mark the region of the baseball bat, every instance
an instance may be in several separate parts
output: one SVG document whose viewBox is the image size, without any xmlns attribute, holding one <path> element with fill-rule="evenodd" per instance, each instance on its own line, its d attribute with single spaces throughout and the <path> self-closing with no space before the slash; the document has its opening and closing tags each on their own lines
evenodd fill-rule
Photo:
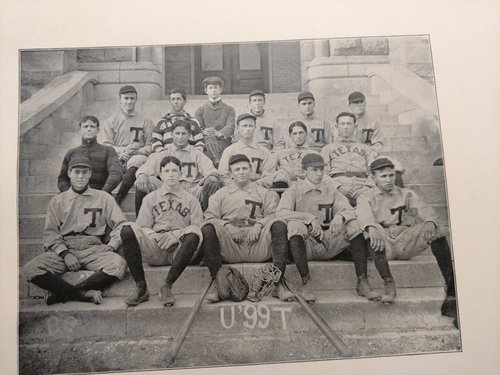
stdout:
<svg viewBox="0 0 500 375">
<path fill-rule="evenodd" d="M 306 312 L 316 325 L 319 329 L 336 349 L 342 357 L 351 357 L 355 355 L 352 351 L 333 330 L 325 320 L 314 310 L 286 279 L 282 277 L 284 284 L 290 291 L 294 296 L 297 301 Z"/>
<path fill-rule="evenodd" d="M 184 341 L 193 322 L 196 315 L 199 310 L 204 299 L 214 280 L 211 280 L 207 287 L 203 290 L 198 300 L 193 307 L 188 317 L 179 331 L 177 335 L 172 344 L 170 352 L 171 353 L 167 363 L 167 367 L 170 367 L 173 363 Z"/>
</svg>

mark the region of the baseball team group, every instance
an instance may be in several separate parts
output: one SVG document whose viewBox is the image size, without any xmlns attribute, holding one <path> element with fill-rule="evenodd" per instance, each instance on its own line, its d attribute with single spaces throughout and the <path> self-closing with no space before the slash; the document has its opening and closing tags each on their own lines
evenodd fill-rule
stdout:
<svg viewBox="0 0 500 375">
<path fill-rule="evenodd" d="M 43 238 L 45 251 L 28 262 L 21 270 L 26 280 L 48 291 L 47 304 L 71 301 L 102 302 L 102 290 L 129 272 L 136 284 L 124 303 L 131 307 L 150 299 L 143 265 L 171 266 L 160 288 L 159 301 L 165 307 L 176 303 L 171 287 L 189 264 L 206 266 L 215 281 L 225 264 L 255 262 L 272 264 L 279 274 L 273 296 L 285 301 L 293 300 L 294 296 L 283 280 L 286 266 L 294 263 L 302 280 L 297 292 L 309 303 L 316 301 L 308 261 L 344 260 L 353 262 L 357 280 L 356 291 L 360 296 L 387 304 L 396 300 L 396 285 L 387 260 L 410 259 L 430 247 L 444 279 L 446 295 L 440 312 L 457 320 L 454 272 L 450 248 L 435 211 L 413 191 L 403 186 L 404 168 L 395 159 L 383 155 L 384 139 L 380 123 L 366 112 L 367 100 L 362 92 L 353 92 L 346 99 L 346 109 L 330 120 L 319 118 L 315 112 L 315 96 L 310 92 L 301 92 L 291 108 L 298 107 L 296 119 L 279 119 L 266 109 L 266 94 L 258 89 L 248 95 L 248 112 L 236 116 L 234 108 L 222 101 L 223 81 L 218 77 L 208 77 L 203 82 L 207 99 L 192 116 L 184 110 L 188 96 L 182 88 L 171 89 L 169 97 L 171 109 L 156 125 L 136 108 L 138 93 L 133 85 L 122 86 L 118 93 L 120 110 L 102 123 L 93 115 L 84 116 L 79 123 L 81 145 L 68 151 L 63 160 L 58 180 L 59 193 L 48 204 Z M 382 294 L 372 290 L 367 276 L 367 263 L 371 259 L 384 283 Z M 136 220 L 130 223 L 120 208 L 134 183 Z M 89 277 L 75 285 L 66 281 L 61 274 L 81 269 L 94 271 Z M 223 298 L 215 282 L 205 298 L 213 304 Z M 257 290 L 250 288 L 247 298 L 255 302 Z"/>
</svg>

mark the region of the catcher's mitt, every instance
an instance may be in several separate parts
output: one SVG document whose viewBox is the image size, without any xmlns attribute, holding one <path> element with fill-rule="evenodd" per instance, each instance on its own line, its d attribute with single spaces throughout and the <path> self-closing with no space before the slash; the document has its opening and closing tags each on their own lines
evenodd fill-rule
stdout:
<svg viewBox="0 0 500 375">
<path fill-rule="evenodd" d="M 249 286 L 242 274 L 237 270 L 229 266 L 224 266 L 220 268 L 214 281 L 220 300 L 232 300 L 238 302 L 243 301 L 246 297 L 249 291 Z"/>
</svg>

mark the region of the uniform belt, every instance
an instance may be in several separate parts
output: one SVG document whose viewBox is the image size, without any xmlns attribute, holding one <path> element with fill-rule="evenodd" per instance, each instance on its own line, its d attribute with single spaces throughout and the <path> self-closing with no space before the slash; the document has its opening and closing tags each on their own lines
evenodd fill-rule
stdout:
<svg viewBox="0 0 500 375">
<path fill-rule="evenodd" d="M 368 177 L 367 173 L 361 172 L 342 172 L 338 173 L 335 173 L 331 175 L 331 178 L 342 177 L 351 177 L 366 178 Z"/>
<path fill-rule="evenodd" d="M 255 225 L 256 221 L 247 219 L 248 220 L 243 220 L 233 221 L 227 222 L 230 224 L 237 227 L 251 227 Z"/>
</svg>

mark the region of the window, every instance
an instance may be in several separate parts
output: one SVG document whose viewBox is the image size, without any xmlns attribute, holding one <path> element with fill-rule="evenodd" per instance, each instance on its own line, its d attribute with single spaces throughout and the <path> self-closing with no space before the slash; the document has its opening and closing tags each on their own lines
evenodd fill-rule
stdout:
<svg viewBox="0 0 500 375">
<path fill-rule="evenodd" d="M 259 50 L 256 44 L 239 44 L 239 70 L 261 70 L 261 55 Z"/>
<path fill-rule="evenodd" d="M 223 71 L 223 45 L 201 45 L 201 63 L 202 71 Z"/>
</svg>

